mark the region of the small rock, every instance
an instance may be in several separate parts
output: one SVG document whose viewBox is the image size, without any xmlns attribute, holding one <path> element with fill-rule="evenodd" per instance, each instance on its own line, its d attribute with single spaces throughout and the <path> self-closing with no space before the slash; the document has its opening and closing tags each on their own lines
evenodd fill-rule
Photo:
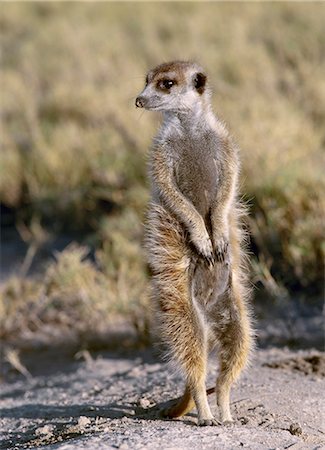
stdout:
<svg viewBox="0 0 325 450">
<path fill-rule="evenodd" d="M 80 416 L 78 420 L 78 427 L 83 428 L 84 428 L 91 424 L 91 420 L 87 417 L 83 416 Z"/>
<path fill-rule="evenodd" d="M 139 402 L 139 405 L 143 408 L 148 408 L 150 406 L 150 402 L 149 400 L 145 398 L 141 398 Z"/>
<path fill-rule="evenodd" d="M 35 434 L 38 436 L 49 437 L 53 436 L 53 426 L 51 425 L 45 425 L 42 427 L 40 427 L 35 430 Z"/>
<path fill-rule="evenodd" d="M 245 424 L 249 423 L 249 418 L 247 417 L 242 417 L 239 419 L 242 425 L 247 425 Z"/>
<path fill-rule="evenodd" d="M 135 368 L 131 370 L 130 375 L 136 377 L 140 376 L 142 373 L 142 368 L 140 367 L 135 367 Z"/>
<path fill-rule="evenodd" d="M 292 423 L 289 428 L 289 432 L 293 435 L 298 435 L 296 436 L 302 435 L 302 429 L 300 425 L 298 424 L 300 423 Z"/>
<path fill-rule="evenodd" d="M 147 373 L 150 373 L 157 372 L 161 371 L 161 364 L 157 363 L 158 364 L 151 364 L 147 366 Z"/>
<path fill-rule="evenodd" d="M 129 449 L 129 447 L 127 443 L 126 442 L 122 443 L 119 447 L 119 449 L 123 450 L 124 449 Z"/>
</svg>

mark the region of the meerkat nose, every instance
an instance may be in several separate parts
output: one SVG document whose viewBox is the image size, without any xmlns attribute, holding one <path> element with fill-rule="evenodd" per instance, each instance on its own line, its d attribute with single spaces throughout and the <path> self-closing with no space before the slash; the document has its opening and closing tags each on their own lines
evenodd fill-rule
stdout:
<svg viewBox="0 0 325 450">
<path fill-rule="evenodd" d="M 139 96 L 138 98 L 137 96 L 135 103 L 136 107 L 142 108 L 143 106 L 144 108 L 144 101 L 143 97 Z"/>
</svg>

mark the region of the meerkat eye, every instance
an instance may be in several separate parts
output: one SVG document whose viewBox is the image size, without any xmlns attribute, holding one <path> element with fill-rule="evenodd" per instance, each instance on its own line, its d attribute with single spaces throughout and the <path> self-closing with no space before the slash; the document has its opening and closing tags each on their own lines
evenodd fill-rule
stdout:
<svg viewBox="0 0 325 450">
<path fill-rule="evenodd" d="M 162 89 L 167 90 L 171 89 L 172 86 L 176 84 L 175 81 L 167 79 L 166 79 L 159 81 L 158 86 L 158 87 Z"/>
<path fill-rule="evenodd" d="M 169 89 L 174 85 L 174 81 L 170 80 L 164 80 L 163 82 L 163 86 L 168 89 Z"/>
</svg>

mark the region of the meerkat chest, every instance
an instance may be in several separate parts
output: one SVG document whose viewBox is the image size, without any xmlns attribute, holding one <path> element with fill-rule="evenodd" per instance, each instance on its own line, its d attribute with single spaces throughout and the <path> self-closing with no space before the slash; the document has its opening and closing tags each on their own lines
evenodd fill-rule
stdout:
<svg viewBox="0 0 325 450">
<path fill-rule="evenodd" d="M 189 137 L 181 140 L 177 143 L 176 160 L 175 159 L 174 169 L 177 186 L 180 190 L 194 205 L 201 214 L 205 217 L 211 206 L 212 202 L 215 197 L 218 183 L 218 169 L 216 153 L 216 144 L 210 137 L 193 138 Z"/>
</svg>

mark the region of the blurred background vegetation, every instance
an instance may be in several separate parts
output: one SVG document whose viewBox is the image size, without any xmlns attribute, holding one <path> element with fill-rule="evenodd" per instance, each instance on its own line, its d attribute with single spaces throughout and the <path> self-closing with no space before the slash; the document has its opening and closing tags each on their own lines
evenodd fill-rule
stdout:
<svg viewBox="0 0 325 450">
<path fill-rule="evenodd" d="M 26 244 L 20 263 L 9 267 L 11 258 L 3 257 L 0 307 L 1 337 L 12 342 L 29 342 L 40 332 L 49 341 L 64 335 L 79 340 L 114 327 L 121 316 L 132 323 L 140 336 L 146 334 L 148 326 L 148 279 L 141 245 L 148 190 L 146 175 L 146 155 L 159 121 L 159 115 L 140 112 L 134 108 L 135 96 L 142 90 L 146 71 L 161 62 L 174 59 L 197 60 L 207 69 L 212 87 L 214 110 L 226 123 L 241 147 L 243 168 L 241 180 L 243 199 L 249 203 L 251 213 L 248 225 L 251 234 L 252 280 L 256 287 L 256 304 L 266 308 L 267 304 L 303 302 L 308 305 L 319 304 L 322 294 L 324 250 L 323 231 L 324 222 L 325 70 L 325 3 L 47 3 L 2 3 L 0 21 L 2 54 L 0 188 L 3 256 L 14 253 L 17 240 Z"/>
</svg>

